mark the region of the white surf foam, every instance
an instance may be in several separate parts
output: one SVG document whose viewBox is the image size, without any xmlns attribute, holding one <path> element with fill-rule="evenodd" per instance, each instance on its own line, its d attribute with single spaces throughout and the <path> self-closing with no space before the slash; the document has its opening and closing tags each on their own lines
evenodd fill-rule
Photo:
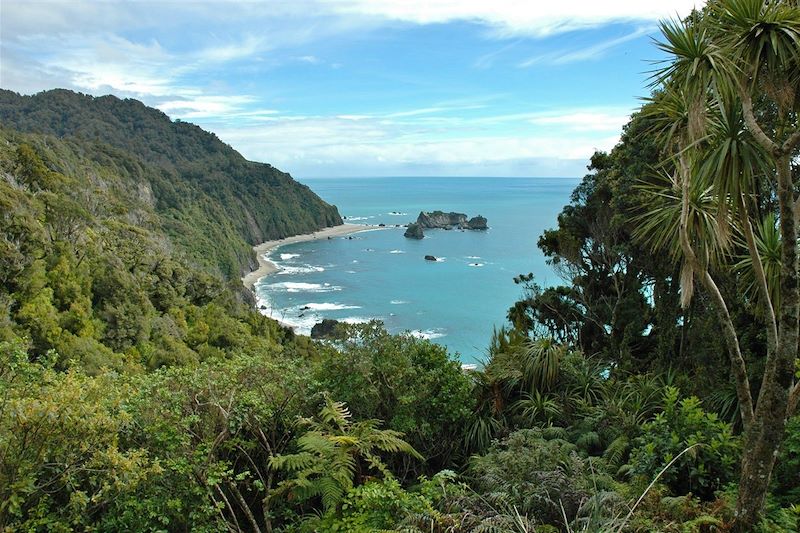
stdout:
<svg viewBox="0 0 800 533">
<path fill-rule="evenodd" d="M 343 310 L 348 309 L 360 309 L 362 306 L 340 304 L 338 303 L 308 303 L 300 307 L 300 310 L 304 310 L 323 311 Z"/>
<path fill-rule="evenodd" d="M 469 266 L 472 267 L 480 267 L 484 266 L 484 263 L 470 263 Z"/>
<path fill-rule="evenodd" d="M 280 264 L 277 265 L 279 269 L 277 274 L 290 275 L 321 272 L 325 271 L 325 268 L 320 266 L 307 265 L 301 266 L 289 266 Z"/>
<path fill-rule="evenodd" d="M 401 305 L 406 304 L 409 302 L 402 300 L 392 300 L 391 299 L 390 304 L 395 305 Z"/>
<path fill-rule="evenodd" d="M 467 259 L 473 259 L 473 260 L 477 259 L 481 259 L 481 257 L 479 256 L 466 256 Z"/>
<path fill-rule="evenodd" d="M 327 283 L 323 284 L 315 283 L 293 282 L 281 282 L 279 283 L 270 284 L 265 287 L 271 290 L 284 290 L 291 293 L 302 292 L 329 292 L 342 290 L 341 287 L 331 285 Z"/>
<path fill-rule="evenodd" d="M 370 322 L 372 320 L 381 320 L 377 317 L 372 318 L 360 317 L 348 317 L 341 319 L 341 321 L 350 324 L 361 324 Z"/>
<path fill-rule="evenodd" d="M 407 216 L 407 214 L 408 213 L 392 211 L 394 212 L 389 212 L 388 215 L 395 216 Z"/>
<path fill-rule="evenodd" d="M 393 254 L 405 254 L 406 252 L 402 250 L 392 250 L 388 253 Z"/>
<path fill-rule="evenodd" d="M 427 330 L 412 330 L 408 332 L 411 336 L 421 339 L 428 340 L 445 337 L 447 335 L 440 329 L 429 329 Z"/>
<path fill-rule="evenodd" d="M 291 259 L 296 258 L 300 256 L 300 254 L 285 253 L 281 253 L 280 255 L 280 259 L 285 261 Z"/>
</svg>

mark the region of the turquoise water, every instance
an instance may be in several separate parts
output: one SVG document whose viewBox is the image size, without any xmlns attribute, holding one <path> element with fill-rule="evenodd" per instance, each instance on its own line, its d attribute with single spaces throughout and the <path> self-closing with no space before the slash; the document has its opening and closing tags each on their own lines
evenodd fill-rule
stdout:
<svg viewBox="0 0 800 533">
<path fill-rule="evenodd" d="M 463 363 L 478 363 L 485 355 L 493 328 L 505 324 L 507 311 L 522 294 L 512 277 L 533 271 L 537 283 L 546 286 L 561 282 L 535 245 L 543 230 L 556 226 L 556 217 L 579 180 L 558 178 L 327 178 L 301 180 L 327 201 L 336 205 L 347 222 L 391 226 L 414 221 L 421 210 L 453 211 L 488 217 L 489 231 L 426 230 L 426 238 L 420 241 L 403 238 L 404 228 L 391 228 L 355 233 L 352 237 L 284 245 L 268 255 L 282 270 L 263 278 L 255 286 L 262 312 L 294 325 L 299 333 L 308 334 L 312 326 L 324 317 L 357 322 L 380 318 L 390 332 L 408 331 L 447 346 L 451 353 L 459 353 Z M 424 255 L 435 255 L 440 261 L 425 261 Z"/>
</svg>

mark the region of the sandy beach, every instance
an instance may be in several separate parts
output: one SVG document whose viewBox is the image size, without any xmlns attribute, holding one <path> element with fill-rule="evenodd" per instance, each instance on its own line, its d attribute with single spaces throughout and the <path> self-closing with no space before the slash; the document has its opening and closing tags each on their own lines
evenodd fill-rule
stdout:
<svg viewBox="0 0 800 533">
<path fill-rule="evenodd" d="M 260 267 L 241 278 L 245 287 L 252 291 L 256 282 L 261 278 L 277 270 L 275 264 L 262 257 L 275 248 L 286 244 L 332 238 L 369 230 L 379 229 L 378 226 L 359 224 L 344 224 L 323 229 L 313 233 L 293 236 L 278 240 L 267 241 L 253 247 Z"/>
</svg>

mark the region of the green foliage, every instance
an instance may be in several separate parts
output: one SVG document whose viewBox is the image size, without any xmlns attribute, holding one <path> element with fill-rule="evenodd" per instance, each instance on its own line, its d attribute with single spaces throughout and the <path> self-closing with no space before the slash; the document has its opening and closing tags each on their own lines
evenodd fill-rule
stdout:
<svg viewBox="0 0 800 533">
<path fill-rule="evenodd" d="M 94 378 L 78 372 L 61 373 L 53 370 L 56 354 L 49 354 L 38 363 L 29 363 L 27 354 L 19 344 L 0 343 L 0 494 L 0 527 L 4 530 L 33 530 L 66 531 L 91 527 L 100 515 L 121 498 L 125 498 L 162 471 L 160 464 L 145 449 L 124 447 L 118 438 L 131 421 L 124 411 L 125 400 L 133 391 L 121 380 L 111 375 Z"/>
<path fill-rule="evenodd" d="M 393 477 L 379 455 L 382 451 L 388 453 L 405 453 L 422 460 L 422 456 L 409 444 L 402 439 L 402 432 L 378 429 L 378 420 L 351 421 L 351 414 L 344 404 L 327 399 L 318 416 L 318 421 L 303 419 L 301 423 L 311 428 L 297 440 L 298 453 L 270 457 L 270 467 L 289 472 L 294 476 L 279 485 L 276 494 L 290 493 L 291 497 L 303 501 L 319 497 L 326 511 L 337 508 L 347 493 L 357 484 L 375 472 L 389 478 Z"/>
<path fill-rule="evenodd" d="M 508 438 L 496 443 L 483 455 L 474 457 L 470 464 L 469 474 L 475 479 L 474 486 L 479 492 L 492 495 L 496 499 L 501 499 L 518 510 L 522 514 L 544 523 L 564 525 L 562 507 L 568 517 L 574 517 L 582 503 L 597 487 L 607 488 L 611 480 L 606 477 L 593 474 L 589 462 L 581 457 L 573 444 L 557 438 L 548 440 L 541 430 L 521 430 L 511 434 Z"/>
<path fill-rule="evenodd" d="M 6 126 L 23 132 L 47 135 L 53 137 L 29 136 L 35 147 L 22 145 L 16 154 L 14 172 L 19 183 L 34 190 L 51 189 L 70 175 L 76 196 L 85 196 L 77 203 L 57 210 L 61 221 L 80 214 L 79 206 L 87 206 L 90 212 L 119 210 L 146 226 L 156 226 L 196 265 L 234 279 L 255 262 L 250 247 L 259 242 L 313 231 L 342 222 L 336 208 L 325 203 L 306 187 L 269 165 L 248 161 L 214 135 L 186 122 L 172 122 L 166 115 L 135 100 L 121 100 L 111 95 L 98 98 L 57 89 L 25 97 L 3 89 L 0 93 L 0 120 Z"/>
<path fill-rule="evenodd" d="M 651 479 L 676 456 L 687 448 L 696 446 L 678 460 L 661 478 L 661 482 L 667 485 L 677 495 L 692 493 L 704 499 L 711 499 L 716 491 L 733 479 L 740 449 L 738 439 L 733 436 L 730 424 L 720 421 L 715 414 L 705 412 L 700 405 L 700 400 L 695 397 L 679 400 L 679 391 L 675 388 L 668 388 L 664 398 L 664 410 L 642 427 L 643 435 L 637 438 L 630 460 L 631 473 Z"/>
<path fill-rule="evenodd" d="M 785 431 L 786 435 L 773 477 L 773 487 L 772 491 L 777 501 L 785 505 L 800 505 L 800 415 L 796 415 L 787 422 Z"/>
<path fill-rule="evenodd" d="M 439 474 L 431 480 L 423 479 L 420 485 L 411 490 L 404 490 L 397 480 L 392 478 L 379 480 L 372 480 L 349 491 L 342 501 L 339 510 L 327 512 L 320 518 L 307 518 L 299 528 L 303 531 L 326 531 L 348 533 L 372 533 L 376 531 L 396 530 L 411 517 L 425 516 L 436 522 L 440 515 L 434 506 L 436 493 L 440 493 L 440 484 L 449 482 L 447 476 Z"/>
<path fill-rule="evenodd" d="M 470 380 L 460 368 L 460 362 L 451 357 L 443 347 L 408 334 L 389 335 L 378 321 L 361 325 L 349 325 L 344 328 L 344 340 L 332 348 L 321 352 L 316 374 L 320 387 L 332 397 L 347 403 L 355 418 L 384 420 L 388 428 L 405 434 L 408 442 L 426 458 L 427 465 L 411 462 L 409 457 L 400 457 L 388 460 L 396 471 L 405 471 L 404 479 L 413 479 L 419 475 L 434 473 L 453 464 L 462 452 L 461 438 L 473 405 Z M 402 460 L 402 466 L 394 462 Z"/>
</svg>

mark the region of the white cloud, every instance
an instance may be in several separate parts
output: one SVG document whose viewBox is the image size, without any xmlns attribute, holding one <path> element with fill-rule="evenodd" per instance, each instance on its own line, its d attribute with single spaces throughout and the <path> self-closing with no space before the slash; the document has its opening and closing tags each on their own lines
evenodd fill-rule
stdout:
<svg viewBox="0 0 800 533">
<path fill-rule="evenodd" d="M 702 7 L 704 0 L 565 0 L 553 2 L 540 2 L 513 0 L 337 0 L 323 4 L 341 13 L 363 15 L 418 24 L 429 24 L 462 21 L 474 22 L 492 27 L 502 36 L 519 35 L 544 36 L 621 21 L 653 21 L 669 17 L 687 15 L 695 6 Z"/>
<path fill-rule="evenodd" d="M 519 63 L 518 67 L 525 68 L 539 64 L 561 65 L 575 62 L 600 59 L 610 50 L 630 41 L 651 33 L 656 30 L 656 26 L 647 26 L 638 28 L 634 31 L 621 37 L 604 41 L 579 49 L 574 49 L 552 52 L 535 56 Z"/>
<path fill-rule="evenodd" d="M 620 127 L 628 119 L 624 111 L 566 109 L 546 114 L 528 113 L 490 117 L 434 117 L 412 118 L 400 112 L 381 115 L 314 117 L 276 116 L 267 124 L 252 124 L 235 127 L 219 123 L 207 125 L 222 139 L 237 148 L 248 158 L 265 161 L 298 175 L 319 175 L 324 172 L 340 175 L 379 174 L 384 175 L 423 172 L 443 174 L 479 174 L 490 171 L 494 175 L 555 175 L 578 176 L 594 150 L 609 150 L 618 142 Z M 559 167 L 557 161 L 570 162 Z"/>
<path fill-rule="evenodd" d="M 654 1 L 614 0 L 604 2 L 568 1 L 545 3 L 516 0 L 298 0 L 294 2 L 123 2 L 80 0 L 23 1 L 2 0 L 4 8 L 0 22 L 0 86 L 28 93 L 59 86 L 96 94 L 112 93 L 139 98 L 174 117 L 196 121 L 250 157 L 302 174 L 319 174 L 329 167 L 339 174 L 380 172 L 397 174 L 406 171 L 464 174 L 576 175 L 594 149 L 611 149 L 630 110 L 595 108 L 489 114 L 491 107 L 503 108 L 503 101 L 483 100 L 435 102 L 417 101 L 419 107 L 368 113 L 361 109 L 319 111 L 329 116 L 284 115 L 272 107 L 281 107 L 281 99 L 269 97 L 270 87 L 239 83 L 227 86 L 225 63 L 292 62 L 338 66 L 323 48 L 306 45 L 398 23 L 429 24 L 465 21 L 489 28 L 491 35 L 519 38 L 478 59 L 474 66 L 488 68 L 497 57 L 523 40 L 620 21 L 635 21 L 644 29 L 648 21 L 689 12 L 694 0 Z M 581 49 L 571 49 L 527 62 L 567 63 L 594 57 L 641 35 L 642 30 Z"/>
<path fill-rule="evenodd" d="M 559 126 L 564 127 L 573 131 L 621 131 L 621 128 L 630 120 L 630 113 L 625 114 L 620 112 L 612 113 L 600 111 L 577 111 L 558 114 L 558 113 L 532 117 L 530 121 L 532 124 L 544 126 Z"/>
<path fill-rule="evenodd" d="M 158 108 L 175 118 L 190 119 L 237 115 L 244 106 L 251 103 L 255 100 L 253 97 L 237 95 L 229 96 L 198 96 L 191 98 L 162 101 L 157 104 Z"/>
<path fill-rule="evenodd" d="M 266 49 L 266 41 L 263 37 L 259 37 L 252 35 L 246 35 L 243 39 L 236 41 L 213 45 L 206 47 L 195 54 L 198 60 L 202 61 L 223 62 L 232 61 L 249 57 Z"/>
</svg>

